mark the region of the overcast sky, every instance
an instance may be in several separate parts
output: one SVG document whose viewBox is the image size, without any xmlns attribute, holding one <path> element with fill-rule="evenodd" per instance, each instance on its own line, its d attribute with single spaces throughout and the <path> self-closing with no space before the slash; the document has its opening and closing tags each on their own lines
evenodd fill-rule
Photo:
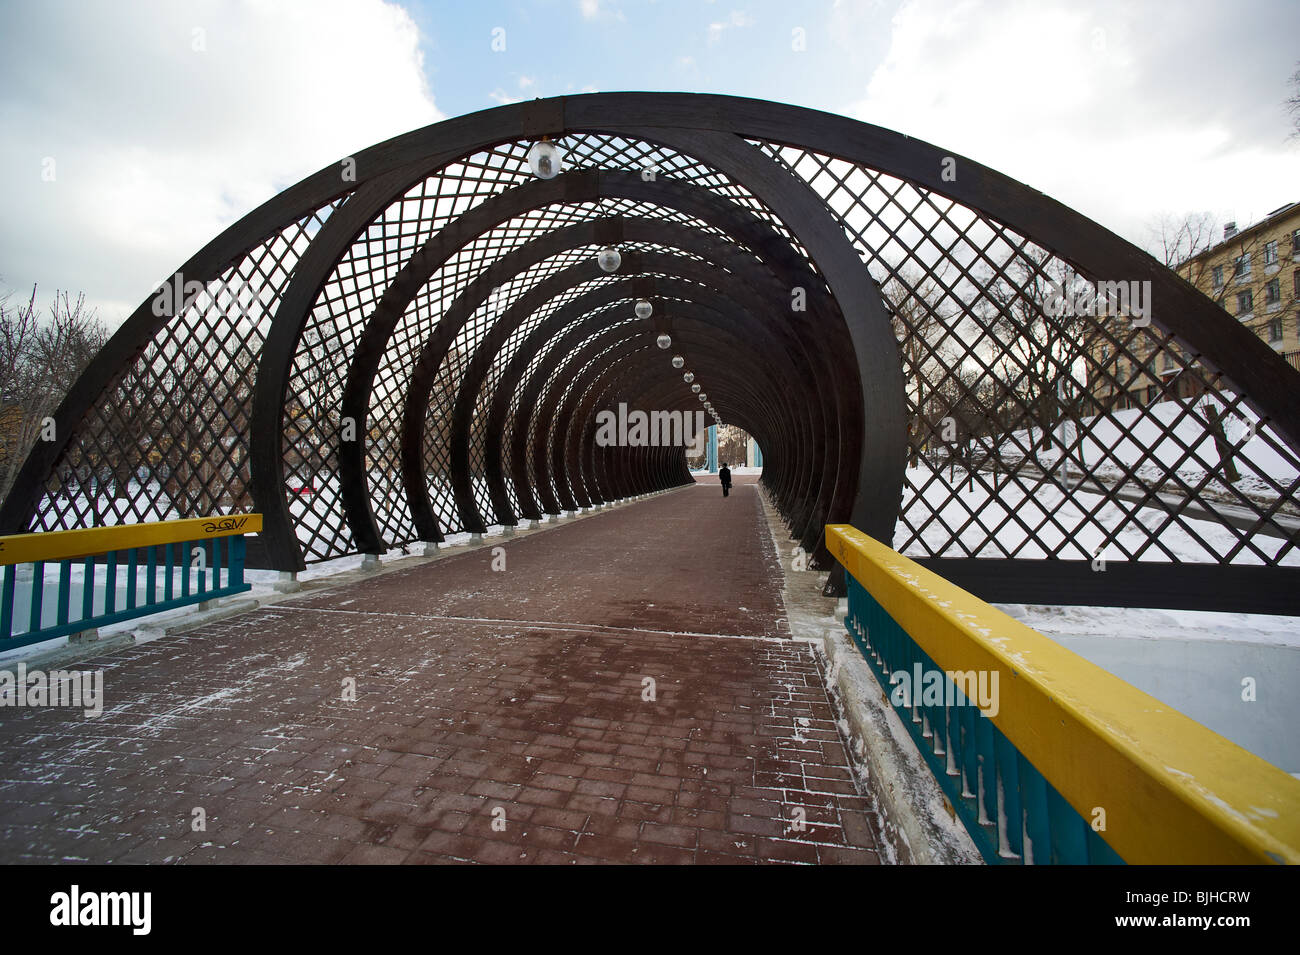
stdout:
<svg viewBox="0 0 1300 955">
<path fill-rule="evenodd" d="M 511 2 L 336 0 L 115 0 L 111 2 L 30 0 L 0 5 L 0 288 L 24 294 L 37 282 L 44 301 L 57 289 L 84 292 L 110 326 L 119 323 L 166 276 L 220 230 L 296 180 L 367 145 L 447 117 L 525 98 L 598 90 L 685 90 L 753 96 L 841 113 L 907 133 L 994 167 L 1053 196 L 1142 245 L 1156 216 L 1204 211 L 1245 224 L 1300 196 L 1300 141 L 1288 139 L 1287 80 L 1300 64 L 1300 3 L 1293 0 L 1180 0 L 1173 2 L 1050 0 L 840 0 L 836 2 L 689 0 L 519 0 Z M 492 50 L 495 28 L 504 29 L 505 50 Z M 791 49 L 796 28 L 807 38 L 805 51 Z"/>
</svg>

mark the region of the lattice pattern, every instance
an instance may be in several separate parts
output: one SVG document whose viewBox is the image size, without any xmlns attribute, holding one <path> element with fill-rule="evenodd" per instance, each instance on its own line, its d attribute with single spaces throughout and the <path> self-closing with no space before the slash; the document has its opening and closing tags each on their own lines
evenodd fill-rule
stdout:
<svg viewBox="0 0 1300 955">
<path fill-rule="evenodd" d="M 1008 225 L 908 179 L 856 162 L 794 146 L 749 139 L 756 162 L 774 162 L 820 195 L 886 300 L 900 347 L 910 442 L 894 546 L 914 556 L 1128 560 L 1283 565 L 1300 564 L 1300 458 L 1256 415 L 1243 383 L 1226 381 L 1213 362 L 1167 331 L 1156 300 L 1147 323 L 1122 315 L 1056 316 L 1047 308 L 1053 292 L 1111 280 L 1049 251 Z M 280 461 L 295 537 L 307 562 L 355 552 L 339 479 L 343 391 L 366 330 L 380 316 L 392 317 L 391 334 L 379 341 L 363 441 L 366 491 L 382 544 L 405 544 L 418 536 L 403 474 L 403 429 L 408 399 L 429 397 L 418 451 L 434 516 L 445 534 L 466 529 L 454 499 L 449 442 L 459 395 L 473 395 L 468 480 L 481 518 L 496 520 L 487 487 L 488 412 L 496 402 L 506 408 L 501 465 L 511 506 L 519 507 L 509 436 L 521 429 L 528 439 L 523 470 L 535 487 L 534 453 L 549 461 L 562 434 L 537 409 L 562 406 L 575 388 L 589 389 L 617 343 L 646 330 L 632 319 L 632 297 L 567 312 L 586 294 L 628 277 L 626 272 L 568 281 L 595 258 L 592 242 L 534 255 L 539 238 L 601 218 L 649 219 L 732 243 L 720 228 L 668 206 L 627 198 L 567 199 L 516 213 L 471 237 L 447 230 L 460 217 L 535 180 L 526 163 L 530 143 L 506 141 L 420 173 L 354 236 L 318 287 L 288 363 Z M 249 435 L 257 376 L 271 322 L 313 236 L 344 201 L 341 197 L 245 249 L 151 338 L 84 415 L 46 481 L 33 526 L 48 529 L 252 509 Z M 787 252 L 815 269 L 795 231 L 749 190 L 698 159 L 658 145 L 606 134 L 562 136 L 567 170 L 655 170 L 656 180 L 695 187 L 726 212 L 746 215 L 771 231 L 772 243 L 748 250 L 769 294 L 776 285 L 769 264 Z M 410 297 L 384 299 L 417 252 L 431 242 L 446 255 L 409 285 Z M 621 250 L 700 260 L 679 249 L 627 240 Z M 515 309 L 534 289 L 567 273 L 566 279 L 529 307 Z M 789 314 L 783 301 L 762 318 L 769 328 Z M 603 334 L 598 355 L 574 359 Z M 679 303 L 668 295 L 656 305 L 667 315 Z M 520 375 L 510 366 L 516 354 L 528 358 Z M 580 490 L 589 475 L 562 477 Z M 564 308 L 564 326 L 548 324 Z"/>
<path fill-rule="evenodd" d="M 1265 426 L 1246 443 L 1241 434 L 1258 421 L 1233 387 L 1160 327 L 1159 301 L 1152 307 L 1150 324 L 1118 314 L 1052 317 L 1053 292 L 1111 280 L 1056 257 L 1002 224 L 914 183 L 811 151 L 760 143 L 762 150 L 809 183 L 836 215 L 892 307 L 905 370 L 912 450 L 895 546 L 910 555 L 1042 558 L 1298 563 L 1295 533 L 1272 522 L 1275 515 L 1299 516 L 1300 460 Z M 1241 475 L 1232 481 L 1225 460 Z"/>
<path fill-rule="evenodd" d="M 315 448 L 311 456 L 286 448 L 285 465 L 289 485 L 317 487 L 316 494 L 293 504 L 298 537 L 310 560 L 325 559 L 354 551 L 337 483 L 338 406 L 351 355 L 376 302 L 413 253 L 449 221 L 512 187 L 534 181 L 526 161 L 527 143 L 509 143 L 452 164 L 428 177 L 387 208 L 351 247 L 325 285 L 307 324 L 288 389 L 322 411 L 295 427 L 286 414 L 286 428 L 294 427 L 296 446 Z M 673 222 L 725 240 L 724 232 L 671 208 L 625 199 L 604 198 L 599 201 L 546 206 L 508 220 L 465 244 L 428 278 L 405 311 L 389 339 L 374 383 L 367 425 L 367 469 L 372 509 L 384 539 L 395 545 L 417 539 L 400 469 L 400 449 L 394 436 L 400 434 L 402 410 L 415 361 L 446 312 L 486 267 L 550 231 L 593 219 L 613 216 L 642 217 Z M 463 373 L 494 319 L 537 282 L 578 261 L 590 261 L 594 247 L 555 257 L 504 283 L 486 304 L 475 310 L 447 354 L 431 392 L 423 448 L 427 483 L 435 514 L 444 533 L 464 530 L 445 474 L 448 466 L 446 440 Z M 569 166 L 639 170 L 652 163 L 663 179 L 679 179 L 728 198 L 788 237 L 789 232 L 771 211 L 726 176 L 674 151 L 606 135 L 565 136 Z M 482 475 L 482 429 L 476 429 L 471 451 L 478 508 L 489 521 L 493 514 Z M 330 392 L 318 396 L 314 387 L 320 381 L 334 382 Z M 529 320 L 536 323 L 558 305 L 558 300 Z"/>
<path fill-rule="evenodd" d="M 78 426 L 46 485 L 46 496 L 38 507 L 35 529 L 46 530 L 161 520 L 220 512 L 250 510 L 248 433 L 249 415 L 257 365 L 270 321 L 295 267 L 314 235 L 338 204 L 334 202 L 261 242 L 218 279 L 197 289 L 173 282 L 170 294 L 184 305 L 163 327 L 133 363 L 126 367 Z"/>
</svg>

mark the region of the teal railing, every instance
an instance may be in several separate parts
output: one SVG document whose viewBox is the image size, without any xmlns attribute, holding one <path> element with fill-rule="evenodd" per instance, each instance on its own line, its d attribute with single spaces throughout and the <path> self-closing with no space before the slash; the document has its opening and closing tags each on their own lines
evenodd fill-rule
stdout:
<svg viewBox="0 0 1300 955">
<path fill-rule="evenodd" d="M 247 514 L 0 537 L 0 652 L 138 617 L 248 591 L 252 587 L 244 581 L 245 534 L 261 530 L 261 515 Z"/>
<path fill-rule="evenodd" d="M 827 525 L 827 547 L 845 569 L 848 594 L 846 628 L 964 827 L 987 862 L 1050 864 L 1247 864 L 1300 862 L 1300 781 L 850 526 Z"/>
</svg>

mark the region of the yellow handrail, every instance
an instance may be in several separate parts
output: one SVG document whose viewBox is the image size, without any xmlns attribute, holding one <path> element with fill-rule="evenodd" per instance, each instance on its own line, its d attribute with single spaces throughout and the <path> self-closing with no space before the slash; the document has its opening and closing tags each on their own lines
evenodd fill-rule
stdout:
<svg viewBox="0 0 1300 955">
<path fill-rule="evenodd" d="M 1098 807 L 1105 809 L 1105 840 L 1126 862 L 1144 864 L 1300 863 L 1300 782 L 1281 770 L 848 525 L 826 525 L 827 549 L 943 671 L 998 671 L 1001 693 L 994 724 L 1087 821 Z"/>
<path fill-rule="evenodd" d="M 122 550 L 258 532 L 262 529 L 262 514 L 224 515 L 148 523 L 0 536 L 0 566 L 35 561 L 53 561 L 99 554 L 114 550 Z"/>
</svg>

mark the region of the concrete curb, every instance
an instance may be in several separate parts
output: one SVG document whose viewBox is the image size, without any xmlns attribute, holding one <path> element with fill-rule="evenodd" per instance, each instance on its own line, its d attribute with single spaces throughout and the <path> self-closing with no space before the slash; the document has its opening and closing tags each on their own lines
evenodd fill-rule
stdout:
<svg viewBox="0 0 1300 955">
<path fill-rule="evenodd" d="M 869 781 L 901 861 L 919 864 L 983 864 L 982 857 L 945 796 L 856 645 L 841 628 L 832 628 L 827 630 L 820 648 L 827 663 L 826 679 L 848 724 L 856 767 Z"/>
</svg>

